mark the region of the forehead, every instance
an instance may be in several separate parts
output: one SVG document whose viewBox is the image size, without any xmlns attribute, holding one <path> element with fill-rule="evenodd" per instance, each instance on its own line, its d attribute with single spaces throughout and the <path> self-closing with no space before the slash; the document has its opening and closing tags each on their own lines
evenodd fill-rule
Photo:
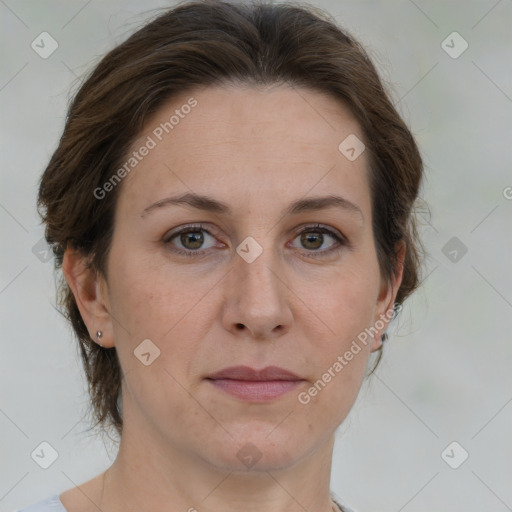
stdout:
<svg viewBox="0 0 512 512">
<path fill-rule="evenodd" d="M 258 191 L 266 197 L 275 196 L 278 189 L 284 198 L 288 190 L 290 197 L 301 196 L 314 188 L 314 192 L 330 192 L 334 186 L 363 203 L 367 201 L 366 155 L 364 151 L 355 161 L 350 161 L 339 149 L 339 144 L 348 137 L 364 138 L 361 128 L 349 109 L 340 101 L 317 91 L 280 84 L 264 87 L 221 86 L 197 88 L 166 101 L 147 122 L 131 147 L 130 154 L 145 145 L 151 148 L 126 177 L 120 201 L 141 205 L 175 190 L 197 192 L 219 197 L 235 189 L 240 200 L 247 201 Z"/>
</svg>

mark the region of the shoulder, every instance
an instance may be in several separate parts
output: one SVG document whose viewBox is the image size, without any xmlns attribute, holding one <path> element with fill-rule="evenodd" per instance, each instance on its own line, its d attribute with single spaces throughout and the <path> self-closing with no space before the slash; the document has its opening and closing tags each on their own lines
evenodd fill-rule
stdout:
<svg viewBox="0 0 512 512">
<path fill-rule="evenodd" d="M 67 512 L 60 500 L 59 495 L 55 495 L 40 501 L 32 504 L 25 508 L 13 511 L 14 512 Z"/>
</svg>

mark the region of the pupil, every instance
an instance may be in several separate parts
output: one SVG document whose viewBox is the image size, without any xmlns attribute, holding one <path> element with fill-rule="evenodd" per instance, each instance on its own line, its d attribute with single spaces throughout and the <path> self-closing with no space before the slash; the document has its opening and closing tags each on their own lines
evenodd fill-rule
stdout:
<svg viewBox="0 0 512 512">
<path fill-rule="evenodd" d="M 302 238 L 302 242 L 307 244 L 311 242 L 313 242 L 313 248 L 316 248 L 321 247 L 323 240 L 323 236 L 321 233 L 315 234 L 307 233 L 309 234 L 303 234 Z M 316 245 L 314 244 L 315 240 L 318 242 Z"/>
<path fill-rule="evenodd" d="M 185 233 L 181 235 L 181 241 L 183 245 L 189 248 L 194 249 L 200 248 L 203 242 L 203 236 L 202 232 L 197 231 L 199 232 L 193 232 Z M 191 240 L 192 246 L 186 244 Z"/>
<path fill-rule="evenodd" d="M 182 233 L 181 237 L 181 241 L 185 247 L 186 246 L 192 249 L 196 249 L 200 248 L 203 242 L 204 237 L 202 232 L 199 231 L 195 232 Z M 320 233 L 314 234 L 308 233 L 302 235 L 302 243 L 309 244 L 313 244 L 313 248 L 317 248 L 322 246 L 323 240 L 323 235 Z M 190 241 L 192 245 L 187 245 Z"/>
</svg>

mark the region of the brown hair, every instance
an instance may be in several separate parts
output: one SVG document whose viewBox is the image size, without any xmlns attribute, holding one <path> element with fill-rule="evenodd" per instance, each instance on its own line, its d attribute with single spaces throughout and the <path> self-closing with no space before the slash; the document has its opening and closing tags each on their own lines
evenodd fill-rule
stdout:
<svg viewBox="0 0 512 512">
<path fill-rule="evenodd" d="M 62 137 L 41 179 L 37 207 L 46 226 L 46 239 L 54 251 L 56 270 L 61 268 L 64 253 L 67 247 L 78 249 L 101 275 L 106 276 L 106 263 L 112 236 L 113 221 L 119 186 L 100 200 L 92 192 L 107 182 L 122 163 L 130 145 L 142 128 L 147 118 L 173 96 L 194 87 L 225 83 L 263 85 L 285 83 L 326 93 L 348 106 L 362 127 L 371 164 L 370 181 L 375 243 L 381 272 L 389 279 L 396 268 L 395 244 L 402 240 L 407 244 L 403 279 L 397 295 L 397 303 L 401 303 L 417 288 L 423 248 L 417 234 L 414 208 L 423 172 L 422 160 L 414 139 L 390 100 L 366 51 L 350 35 L 338 28 L 330 15 L 308 4 L 235 3 L 211 0 L 182 2 L 145 25 L 104 57 L 81 86 L 70 105 Z M 77 307 L 73 294 L 61 274 L 59 285 L 59 303 L 77 335 L 97 425 L 114 426 L 120 436 L 122 431 L 121 370 L 115 348 L 102 348 L 92 340 Z"/>
</svg>

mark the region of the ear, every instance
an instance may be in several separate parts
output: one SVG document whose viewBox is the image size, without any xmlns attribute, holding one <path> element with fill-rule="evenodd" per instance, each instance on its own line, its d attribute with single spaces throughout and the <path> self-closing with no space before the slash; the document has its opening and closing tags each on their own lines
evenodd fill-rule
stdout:
<svg viewBox="0 0 512 512">
<path fill-rule="evenodd" d="M 392 316 L 397 293 L 402 281 L 404 264 L 406 251 L 406 245 L 404 241 L 399 241 L 395 247 L 396 259 L 396 272 L 392 275 L 390 281 L 382 277 L 377 303 L 376 314 L 374 319 L 373 326 L 377 332 L 374 337 L 371 346 L 371 352 L 378 350 L 382 344 L 382 334 L 386 331 Z"/>
<path fill-rule="evenodd" d="M 64 276 L 75 298 L 76 303 L 83 320 L 87 327 L 91 338 L 103 347 L 110 348 L 114 346 L 112 323 L 108 298 L 108 290 L 106 281 L 98 272 L 89 267 L 87 258 L 74 249 L 68 247 L 64 254 L 62 268 Z M 97 330 L 102 332 L 101 342 L 97 337 Z"/>
</svg>

